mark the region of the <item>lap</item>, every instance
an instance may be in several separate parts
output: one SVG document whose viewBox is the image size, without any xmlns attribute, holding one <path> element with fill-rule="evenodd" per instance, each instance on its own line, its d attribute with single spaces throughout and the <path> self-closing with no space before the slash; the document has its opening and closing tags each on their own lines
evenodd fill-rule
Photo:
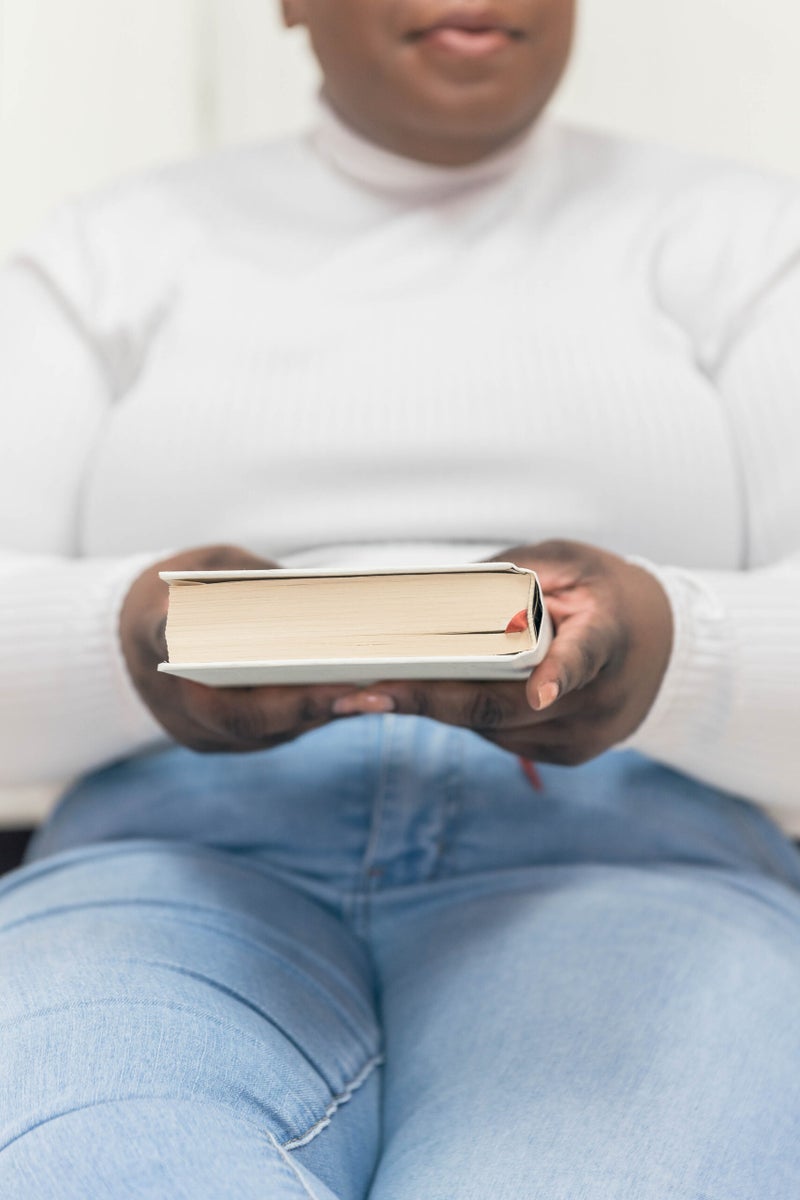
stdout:
<svg viewBox="0 0 800 1200">
<path fill-rule="evenodd" d="M 126 1111 L 137 1128 L 161 1114 L 141 1146 L 152 1146 L 152 1190 L 128 1190 L 130 1195 L 184 1194 L 169 1182 L 187 1155 L 202 1164 L 210 1146 L 230 1145 L 224 1157 L 234 1177 L 244 1177 L 238 1147 L 252 1137 L 251 1167 L 289 1176 L 286 1146 L 308 1145 L 306 1156 L 344 1199 L 363 1197 L 377 1151 L 378 1097 L 374 1074 L 379 1042 L 370 966 L 363 946 L 334 914 L 253 864 L 204 847 L 137 842 L 96 847 L 51 858 L 10 877 L 0 890 L 0 1005 L 3 1073 L 0 1083 L 0 1193 L 39 1200 L 19 1166 L 30 1153 L 45 1176 L 58 1168 L 68 1130 L 81 1130 L 71 1171 L 84 1179 L 90 1161 L 104 1160 L 103 1170 L 122 1180 L 146 1165 L 137 1145 L 126 1131 Z M 192 1132 L 177 1160 L 169 1149 L 184 1130 Z M 359 1120 L 337 1121 L 337 1110 L 348 1101 Z M 263 1180 L 256 1172 L 248 1195 L 262 1194 Z M 41 1192 L 41 1197 L 104 1193 L 75 1191 Z M 221 1194 L 209 1184 L 193 1197 Z M 296 1179 L 286 1196 L 305 1194 Z"/>
<path fill-rule="evenodd" d="M 380 1200 L 529 1197 L 550 1200 L 732 1200 L 793 1193 L 800 1184 L 800 1092 L 793 1002 L 800 989 L 800 874 L 794 849 L 755 810 L 645 762 L 613 758 L 577 771 L 543 770 L 544 793 L 532 793 L 514 760 L 475 738 L 409 718 L 351 721 L 252 760 L 200 759 L 181 751 L 111 769 L 78 789 L 37 842 L 42 860 L 0 884 L 0 1010 L 3 1071 L 0 1080 L 0 1194 L 40 1200 L 29 1184 L 34 1163 L 56 1170 L 69 1145 L 79 1148 L 59 1198 L 103 1193 L 67 1179 L 152 1177 L 152 1195 L 220 1195 L 211 1159 L 231 1181 L 230 1194 Z M 374 1064 L 380 1051 L 379 1010 L 387 1044 L 383 1097 Z"/>
<path fill-rule="evenodd" d="M 3 990 L 2 1195 L 17 1198 L 218 1196 L 223 1177 L 237 1195 L 385 1200 L 505 1197 L 602 1200 L 748 1200 L 755 1194 L 788 1194 L 800 1181 L 800 1036 L 793 1009 L 800 982 L 800 901 L 780 882 L 716 869 L 597 866 L 533 868 L 400 889 L 372 904 L 369 937 L 386 1044 L 382 1147 L 379 1152 L 378 1034 L 372 1006 L 373 977 L 363 945 L 328 911 L 251 866 L 203 848 L 135 843 L 63 855 L 13 878 L 0 899 L 0 950 L 7 965 Z"/>
<path fill-rule="evenodd" d="M 370 1200 L 461 1199 L 626 1200 L 750 1200 L 755 1195 L 793 1195 L 800 1185 L 800 1030 L 795 1011 L 800 978 L 800 898 L 778 881 L 700 868 L 580 866 L 517 872 L 515 879 L 485 879 L 482 895 L 455 884 L 435 895 L 397 898 L 374 916 L 374 941 L 382 985 L 386 1047 L 385 1120 L 387 1135 Z"/>
</svg>

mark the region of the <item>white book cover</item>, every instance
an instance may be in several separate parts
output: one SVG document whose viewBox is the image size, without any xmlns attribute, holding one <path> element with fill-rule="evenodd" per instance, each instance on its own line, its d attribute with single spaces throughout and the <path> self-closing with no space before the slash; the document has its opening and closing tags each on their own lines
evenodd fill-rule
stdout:
<svg viewBox="0 0 800 1200">
<path fill-rule="evenodd" d="M 164 662 L 159 665 L 159 671 L 208 685 L 221 687 L 337 683 L 368 685 L 388 679 L 458 679 L 480 681 L 524 679 L 545 656 L 552 639 L 552 626 L 545 608 L 535 572 L 511 563 L 492 562 L 440 566 L 325 569 L 319 568 L 199 572 L 162 572 L 161 577 L 167 584 L 232 582 L 237 580 L 335 578 L 382 575 L 408 575 L 488 572 L 513 572 L 531 577 L 527 616 L 533 647 L 522 651 L 497 655 L 465 656 L 294 659 L 224 662 Z"/>
</svg>

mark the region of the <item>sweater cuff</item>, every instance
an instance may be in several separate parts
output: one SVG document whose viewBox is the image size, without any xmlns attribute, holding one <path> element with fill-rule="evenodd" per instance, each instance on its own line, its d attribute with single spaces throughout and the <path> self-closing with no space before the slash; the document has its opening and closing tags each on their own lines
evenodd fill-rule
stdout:
<svg viewBox="0 0 800 1200">
<path fill-rule="evenodd" d="M 732 695 L 733 685 L 731 670 L 735 660 L 731 625 L 718 593 L 707 586 L 702 577 L 679 569 L 657 567 L 645 559 L 631 558 L 631 562 L 653 575 L 665 591 L 671 608 L 673 623 L 673 642 L 669 663 L 655 700 L 644 720 L 620 748 L 633 749 L 679 769 L 688 762 L 693 762 L 718 740 L 729 719 L 729 706 L 719 698 Z M 714 703 L 709 703 L 709 692 L 713 693 Z"/>
<path fill-rule="evenodd" d="M 669 598 L 675 623 L 673 651 L 659 694 L 644 722 L 624 744 L 685 773 L 767 808 L 773 817 L 796 837 L 800 832 L 800 789 L 797 778 L 797 681 L 800 676 L 800 641 L 797 618 L 797 597 L 800 586 L 800 555 L 765 567 L 746 571 L 690 571 L 638 563 L 659 579 Z"/>
<path fill-rule="evenodd" d="M 7 682 L 0 700 L 0 725 L 3 754 L 0 772 L 4 783 L 60 782 L 168 741 L 167 735 L 141 699 L 127 671 L 119 636 L 119 613 L 133 579 L 166 554 L 161 552 L 118 559 L 56 560 L 23 555 L 5 574 L 0 616 L 8 636 L 0 638 Z"/>
</svg>

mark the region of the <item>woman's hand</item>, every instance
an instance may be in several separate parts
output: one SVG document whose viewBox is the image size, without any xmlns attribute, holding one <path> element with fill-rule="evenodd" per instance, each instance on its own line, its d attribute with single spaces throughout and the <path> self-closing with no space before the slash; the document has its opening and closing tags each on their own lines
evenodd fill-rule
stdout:
<svg viewBox="0 0 800 1200">
<path fill-rule="evenodd" d="M 388 682 L 374 685 L 364 695 L 370 711 L 376 711 L 376 696 L 389 696 L 398 712 L 425 715 L 443 722 L 468 727 L 515 754 L 536 761 L 576 766 L 627 738 L 643 722 L 658 692 L 671 653 L 672 623 L 670 604 L 660 584 L 649 572 L 605 551 L 575 542 L 552 541 L 508 550 L 496 558 L 536 570 L 556 632 L 546 658 L 525 682 L 465 683 L 460 681 L 424 682 Z M 339 712 L 360 712 L 360 693 L 338 703 Z"/>
<path fill-rule="evenodd" d="M 121 645 L 131 678 L 154 717 L 177 742 L 200 752 L 251 752 L 284 743 L 330 721 L 333 701 L 353 692 L 353 685 L 279 686 L 248 688 L 214 688 L 156 671 L 158 664 L 167 658 L 165 633 L 169 588 L 159 577 L 159 571 L 270 569 L 278 565 L 237 547 L 215 546 L 191 550 L 155 564 L 135 580 L 126 597 L 120 617 Z"/>
</svg>

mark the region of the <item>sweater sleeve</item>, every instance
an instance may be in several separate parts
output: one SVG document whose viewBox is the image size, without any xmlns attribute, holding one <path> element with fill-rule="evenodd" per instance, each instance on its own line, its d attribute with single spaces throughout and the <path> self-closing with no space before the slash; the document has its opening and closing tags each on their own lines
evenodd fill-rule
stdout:
<svg viewBox="0 0 800 1200">
<path fill-rule="evenodd" d="M 60 781 L 161 741 L 166 736 L 145 708 L 127 675 L 117 633 L 118 612 L 130 582 L 162 552 L 98 560 L 80 557 L 79 518 L 82 481 L 113 397 L 109 373 L 80 309 L 92 282 L 67 219 L 62 217 L 55 238 L 60 254 L 59 270 L 49 275 L 45 259 L 26 255 L 0 273 L 0 785 Z M 74 292 L 62 285 L 64 280 L 75 281 Z"/>
<path fill-rule="evenodd" d="M 660 566 L 650 568 L 661 580 L 672 602 L 675 630 L 673 654 L 661 691 L 648 717 L 627 744 L 681 770 L 768 807 L 777 820 L 796 833 L 800 830 L 800 683 L 800 256 L 800 204 L 764 237 L 760 279 L 757 271 L 747 302 L 737 305 L 717 337 L 708 337 L 705 368 L 717 391 L 739 470 L 743 543 L 741 571 L 700 571 Z M 702 319 L 706 323 L 715 303 L 710 289 Z M 736 291 L 728 280 L 719 295 L 728 299 Z"/>
</svg>

